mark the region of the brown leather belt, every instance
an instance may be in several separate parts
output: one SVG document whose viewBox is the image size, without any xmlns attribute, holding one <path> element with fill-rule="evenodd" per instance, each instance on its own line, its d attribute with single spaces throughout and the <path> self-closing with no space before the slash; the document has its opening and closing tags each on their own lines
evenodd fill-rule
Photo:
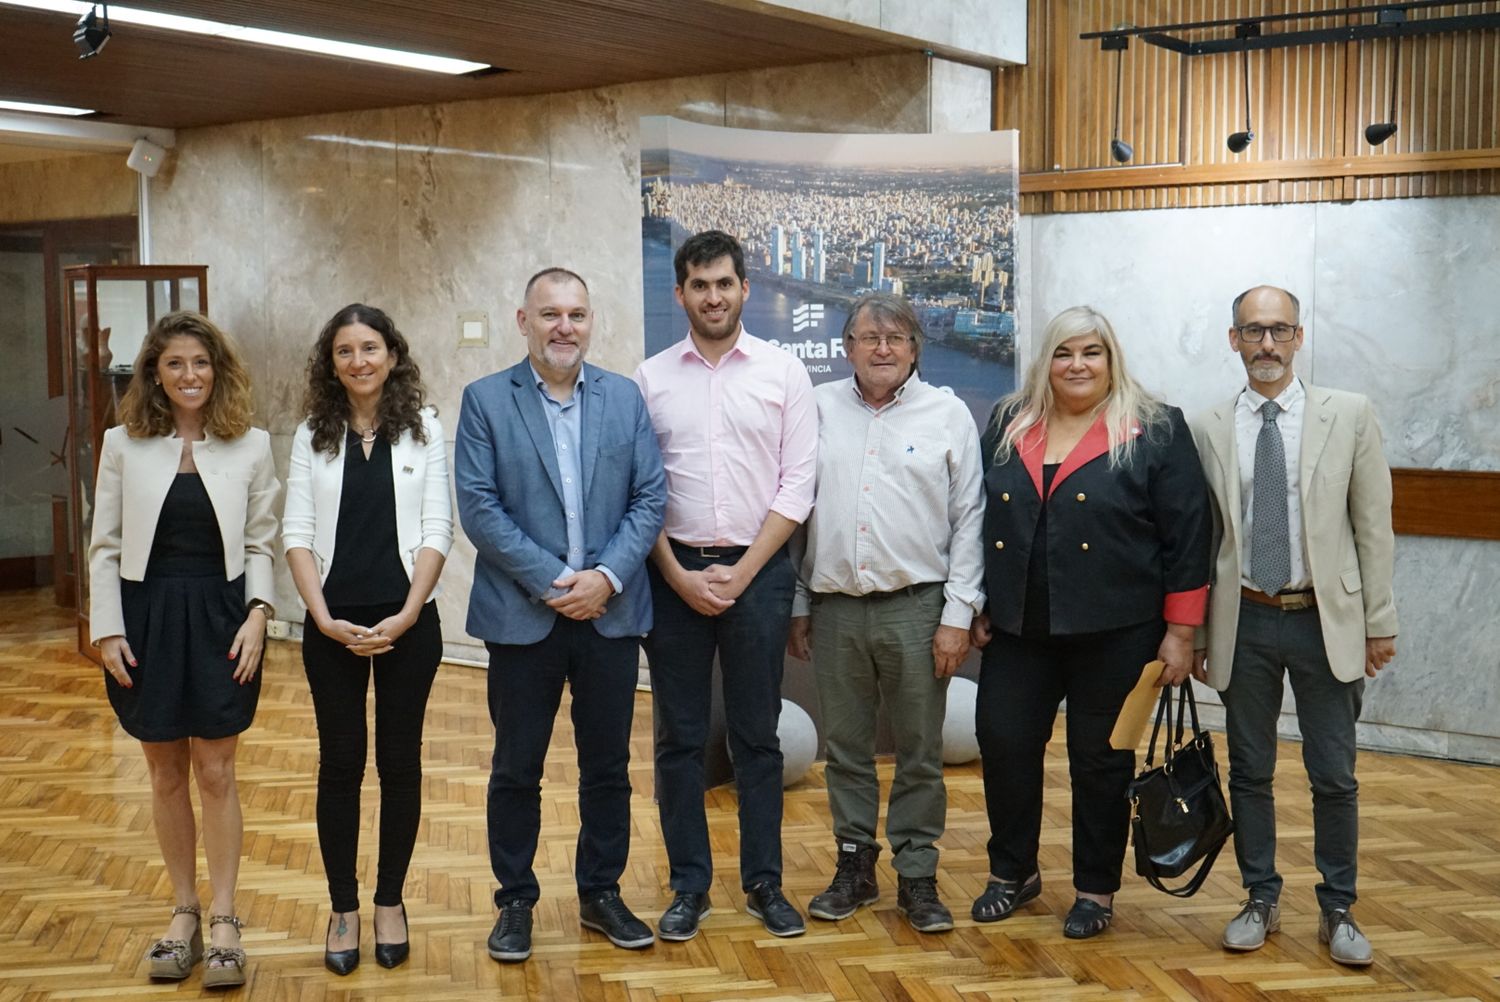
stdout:
<svg viewBox="0 0 1500 1002">
<path fill-rule="evenodd" d="M 1241 598 L 1263 605 L 1286 611 L 1298 611 L 1316 607 L 1316 597 L 1313 590 L 1283 593 L 1272 596 L 1242 585 Z"/>
</svg>

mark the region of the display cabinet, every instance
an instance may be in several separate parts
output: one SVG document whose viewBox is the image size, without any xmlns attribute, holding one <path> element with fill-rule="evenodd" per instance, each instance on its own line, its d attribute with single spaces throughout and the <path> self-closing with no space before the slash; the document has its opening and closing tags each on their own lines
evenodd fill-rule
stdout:
<svg viewBox="0 0 1500 1002">
<path fill-rule="evenodd" d="M 151 327 L 160 316 L 182 308 L 207 313 L 207 267 L 194 265 L 81 265 L 64 268 L 65 344 L 69 414 L 68 459 L 72 514 L 69 527 L 69 547 L 76 583 L 78 650 L 97 662 L 100 654 L 89 642 L 89 583 L 87 557 L 92 521 L 96 468 L 103 435 L 116 422 L 116 406 L 129 384 L 135 359 Z"/>
</svg>

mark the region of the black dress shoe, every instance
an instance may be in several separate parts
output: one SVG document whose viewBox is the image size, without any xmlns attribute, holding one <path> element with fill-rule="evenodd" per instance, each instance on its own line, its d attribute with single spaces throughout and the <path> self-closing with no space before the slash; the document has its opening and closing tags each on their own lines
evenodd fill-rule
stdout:
<svg viewBox="0 0 1500 1002">
<path fill-rule="evenodd" d="M 400 942 L 394 943 L 382 943 L 377 940 L 375 947 L 375 957 L 377 962 L 381 967 L 389 969 L 397 967 L 406 961 L 409 956 L 409 928 L 404 903 L 400 905 L 403 922 L 403 926 L 406 927 L 407 938 Z"/>
<path fill-rule="evenodd" d="M 626 949 L 640 949 L 651 945 L 655 938 L 650 929 L 633 914 L 624 903 L 618 891 L 608 890 L 593 895 L 580 903 L 580 923 L 585 927 L 603 933 L 615 946 Z"/>
<path fill-rule="evenodd" d="M 326 949 L 327 939 L 331 936 L 333 920 L 331 916 L 325 936 L 325 945 L 324 964 L 329 971 L 340 976 L 346 976 L 352 973 L 358 966 L 360 962 L 360 951 L 358 947 L 335 951 Z"/>
<path fill-rule="evenodd" d="M 766 930 L 779 937 L 792 937 L 802 935 L 805 931 L 805 924 L 801 915 L 783 894 L 779 885 L 772 881 L 764 881 L 748 889 L 746 908 L 749 914 L 762 920 Z"/>
<path fill-rule="evenodd" d="M 708 893 L 678 892 L 670 906 L 665 910 L 658 923 L 658 934 L 663 940 L 674 941 L 685 941 L 694 938 L 698 931 L 700 922 L 710 914 L 711 910 Z"/>
<path fill-rule="evenodd" d="M 501 909 L 500 914 L 487 940 L 487 951 L 493 959 L 504 962 L 518 962 L 526 960 L 530 956 L 533 902 L 520 900 L 506 903 Z"/>
</svg>

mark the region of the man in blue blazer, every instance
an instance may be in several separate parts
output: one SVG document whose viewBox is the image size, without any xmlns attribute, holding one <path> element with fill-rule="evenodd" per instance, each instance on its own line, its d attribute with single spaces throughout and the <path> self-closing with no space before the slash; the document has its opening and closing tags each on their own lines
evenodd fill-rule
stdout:
<svg viewBox="0 0 1500 1002">
<path fill-rule="evenodd" d="M 585 364 L 593 316 L 584 279 L 563 268 L 547 268 L 530 279 L 516 321 L 528 345 L 528 358 L 508 370 L 477 380 L 464 390 L 454 453 L 460 523 L 478 551 L 466 630 L 485 641 L 490 658 L 488 701 L 496 736 L 488 794 L 488 835 L 500 913 L 486 945 L 497 961 L 523 961 L 531 954 L 531 913 L 540 893 L 533 865 L 540 827 L 540 780 L 564 683 L 569 684 L 580 775 L 576 870 L 581 925 L 602 932 L 618 947 L 637 949 L 653 943 L 653 934 L 627 909 L 618 892 L 629 849 L 629 751 L 640 638 L 652 625 L 651 593 L 643 564 L 662 526 L 667 490 L 657 441 L 641 395 L 632 380 Z"/>
</svg>

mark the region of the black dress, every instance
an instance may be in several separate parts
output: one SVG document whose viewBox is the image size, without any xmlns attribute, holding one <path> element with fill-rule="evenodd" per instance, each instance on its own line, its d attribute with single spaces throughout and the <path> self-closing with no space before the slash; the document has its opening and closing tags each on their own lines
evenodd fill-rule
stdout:
<svg viewBox="0 0 1500 1002">
<path fill-rule="evenodd" d="M 135 685 L 125 689 L 106 673 L 108 695 L 125 731 L 141 741 L 171 741 L 191 737 L 214 739 L 235 735 L 248 728 L 254 716 L 260 690 L 260 671 L 244 686 L 232 678 L 238 663 L 228 657 L 235 635 L 247 616 L 243 574 L 231 582 L 225 579 L 222 539 L 214 509 L 198 473 L 178 473 L 162 506 L 144 581 L 121 580 L 121 595 L 126 637 L 138 664 L 126 667 Z"/>
</svg>

